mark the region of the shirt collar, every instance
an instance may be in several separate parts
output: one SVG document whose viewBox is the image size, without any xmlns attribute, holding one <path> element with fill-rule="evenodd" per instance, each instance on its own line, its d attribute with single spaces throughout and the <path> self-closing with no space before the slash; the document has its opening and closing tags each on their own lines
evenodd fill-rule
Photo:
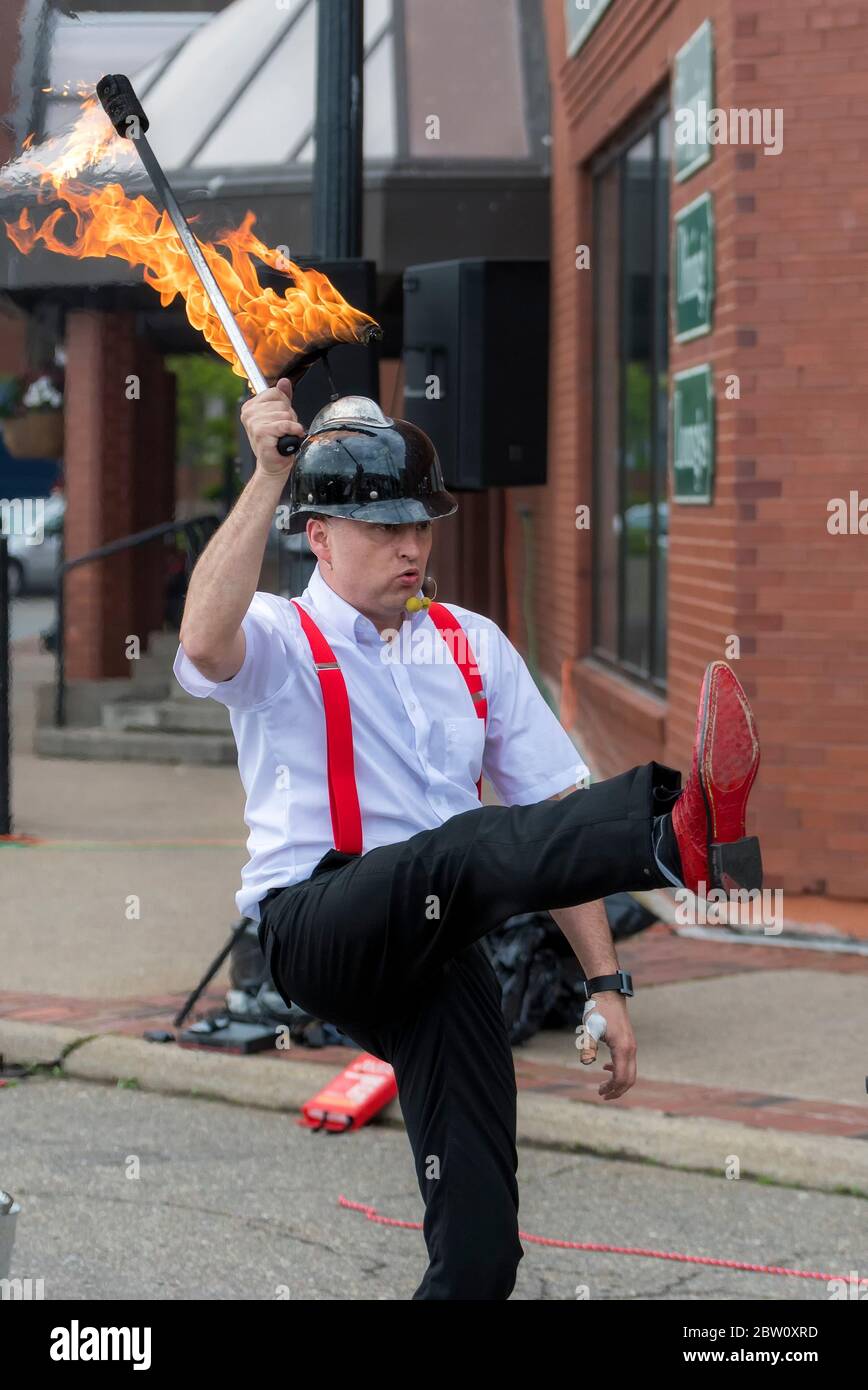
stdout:
<svg viewBox="0 0 868 1390">
<path fill-rule="evenodd" d="M 358 642 L 361 634 L 381 640 L 379 633 L 370 620 L 334 591 L 323 578 L 319 561 L 317 562 L 303 596 L 313 608 L 346 638 Z M 414 631 L 426 615 L 426 610 L 422 609 L 415 613 L 407 615 Z M 421 588 L 416 591 L 417 597 L 423 597 Z"/>
</svg>

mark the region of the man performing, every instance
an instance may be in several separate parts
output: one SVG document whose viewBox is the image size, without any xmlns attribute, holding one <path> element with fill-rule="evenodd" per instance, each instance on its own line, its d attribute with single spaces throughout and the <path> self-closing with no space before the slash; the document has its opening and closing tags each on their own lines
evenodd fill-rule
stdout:
<svg viewBox="0 0 868 1390">
<path fill-rule="evenodd" d="M 272 978 L 284 999 L 327 1021 L 393 1067 L 422 1197 L 429 1264 L 414 1299 L 508 1299 L 519 1261 L 515 1075 L 497 981 L 479 938 L 514 914 L 548 909 L 580 960 L 611 1057 L 599 1095 L 613 1101 L 635 1084 L 636 1046 L 625 1003 L 631 983 L 619 968 L 601 898 L 609 893 L 666 886 L 760 889 L 763 877 L 757 839 L 745 836 L 745 807 L 760 762 L 756 728 L 746 696 L 727 664 L 710 664 L 702 686 L 692 771 L 682 791 L 680 773 L 653 762 L 591 786 L 574 744 L 540 694 L 518 652 L 492 620 L 453 604 L 431 603 L 422 593 L 435 520 L 456 511 L 431 441 L 415 426 L 386 418 L 372 400 L 350 396 L 321 410 L 294 461 L 278 455 L 275 442 L 285 434 L 302 435 L 286 379 L 244 404 L 240 414 L 256 458 L 256 471 L 192 573 L 174 670 L 184 690 L 229 706 L 251 835 L 237 908 L 255 921 Z M 300 601 L 256 591 L 267 538 L 289 476 L 291 531 L 304 531 L 319 562 Z M 481 776 L 490 779 L 505 805 L 480 806 Z"/>
</svg>

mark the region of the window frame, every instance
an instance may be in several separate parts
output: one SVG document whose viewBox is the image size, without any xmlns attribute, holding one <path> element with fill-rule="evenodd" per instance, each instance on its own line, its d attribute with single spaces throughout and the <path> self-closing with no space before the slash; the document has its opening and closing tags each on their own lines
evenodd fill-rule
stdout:
<svg viewBox="0 0 868 1390">
<path fill-rule="evenodd" d="M 618 538 L 616 640 L 617 651 L 614 656 L 601 645 L 600 541 L 601 483 L 599 391 L 601 387 L 596 349 L 601 297 L 599 252 L 594 259 L 592 303 L 593 384 L 592 393 L 592 587 L 590 653 L 594 659 L 657 695 L 665 696 L 667 689 L 665 653 L 657 650 L 658 605 L 661 600 L 658 581 L 659 507 L 669 498 L 667 449 L 659 458 L 659 431 L 660 315 L 669 335 L 669 302 L 661 303 L 659 268 L 664 263 L 669 274 L 670 234 L 661 260 L 658 195 L 662 141 L 661 122 L 672 115 L 669 87 L 651 97 L 635 118 L 596 154 L 588 166 L 591 189 L 592 221 L 595 246 L 601 248 L 599 180 L 617 164 L 618 195 L 617 276 L 618 308 L 618 364 L 615 378 L 619 395 L 618 410 L 617 505 L 622 524 Z M 652 266 L 650 352 L 651 399 L 649 424 L 651 451 L 649 518 L 649 552 L 648 671 L 639 668 L 625 656 L 627 539 L 624 525 L 626 476 L 624 457 L 627 418 L 626 361 L 628 298 L 624 293 L 624 269 L 626 234 L 625 202 L 627 153 L 650 133 L 654 137 L 652 213 L 650 231 L 650 258 Z M 667 230 L 671 223 L 671 170 Z"/>
</svg>

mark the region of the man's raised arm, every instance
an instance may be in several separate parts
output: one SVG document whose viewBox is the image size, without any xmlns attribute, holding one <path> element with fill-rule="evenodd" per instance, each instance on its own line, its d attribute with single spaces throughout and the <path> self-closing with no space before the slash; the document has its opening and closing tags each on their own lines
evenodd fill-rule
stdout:
<svg viewBox="0 0 868 1390">
<path fill-rule="evenodd" d="M 207 679 L 217 682 L 229 681 L 240 670 L 245 658 L 245 639 L 241 624 L 256 591 L 270 527 L 294 458 L 288 460 L 277 453 L 276 444 L 281 435 L 305 436 L 292 406 L 292 384 L 283 377 L 276 385 L 243 403 L 240 416 L 256 458 L 256 469 L 230 513 L 211 540 L 196 564 L 190 581 L 180 633 L 180 643 L 192 663 Z"/>
</svg>

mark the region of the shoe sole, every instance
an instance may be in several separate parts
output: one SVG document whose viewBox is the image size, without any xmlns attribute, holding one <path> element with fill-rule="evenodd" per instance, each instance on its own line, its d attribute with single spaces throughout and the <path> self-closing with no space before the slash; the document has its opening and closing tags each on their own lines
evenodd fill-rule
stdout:
<svg viewBox="0 0 868 1390">
<path fill-rule="evenodd" d="M 708 860 L 712 879 L 712 886 L 730 892 L 741 890 L 761 890 L 763 883 L 763 869 L 758 837 L 745 837 L 735 841 L 719 842 L 713 840 L 713 829 L 717 818 L 713 795 L 713 780 L 707 760 L 710 756 L 710 739 L 707 746 L 715 672 L 719 669 L 728 672 L 735 682 L 737 696 L 756 752 L 744 794 L 745 808 L 759 767 L 759 747 L 754 716 L 746 695 L 730 667 L 725 662 L 714 662 L 708 667 L 703 685 L 701 726 L 699 740 L 698 777 L 706 812 Z"/>
</svg>

